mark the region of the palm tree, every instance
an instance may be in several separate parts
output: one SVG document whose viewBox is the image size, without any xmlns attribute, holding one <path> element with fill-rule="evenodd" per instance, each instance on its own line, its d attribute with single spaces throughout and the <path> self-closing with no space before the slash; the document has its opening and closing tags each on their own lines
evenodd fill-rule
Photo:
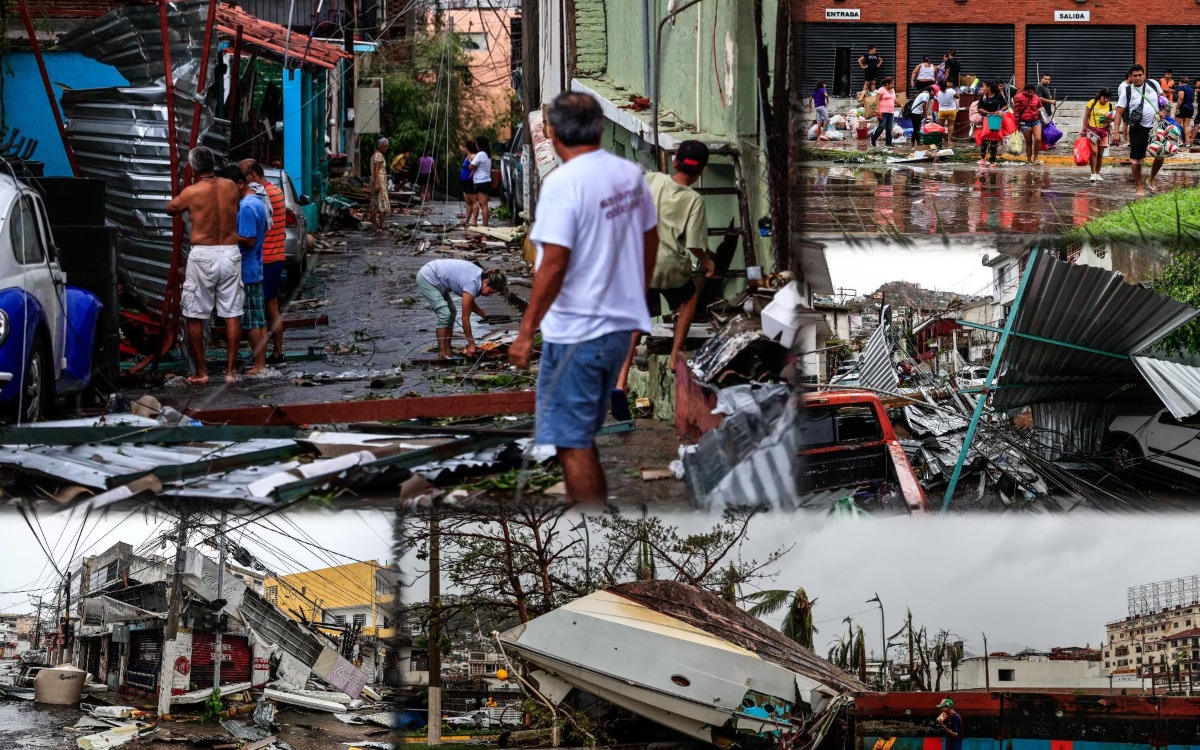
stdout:
<svg viewBox="0 0 1200 750">
<path fill-rule="evenodd" d="M 817 631 L 813 622 L 813 609 L 816 599 L 810 601 L 803 587 L 799 587 L 794 592 L 785 590 L 764 590 L 747 595 L 744 600 L 758 602 L 747 610 L 750 615 L 760 617 L 775 613 L 786 606 L 788 611 L 781 624 L 780 629 L 784 636 L 809 649 L 813 648 L 814 636 Z"/>
</svg>

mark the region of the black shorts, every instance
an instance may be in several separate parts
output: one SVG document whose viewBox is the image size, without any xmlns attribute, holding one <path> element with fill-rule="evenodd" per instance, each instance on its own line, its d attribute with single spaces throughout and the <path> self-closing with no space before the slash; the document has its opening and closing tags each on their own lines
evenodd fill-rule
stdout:
<svg viewBox="0 0 1200 750">
<path fill-rule="evenodd" d="M 1151 129 L 1142 125 L 1130 123 L 1128 127 L 1128 133 L 1130 149 L 1130 160 L 1140 161 L 1145 158 L 1150 137 Z"/>
<path fill-rule="evenodd" d="M 878 75 L 878 71 L 873 71 L 869 70 L 864 71 L 864 83 L 874 84 L 876 82 Z"/>
<path fill-rule="evenodd" d="M 664 289 L 650 288 L 647 297 L 647 304 L 651 317 L 662 315 L 660 296 L 666 298 L 670 311 L 676 311 L 697 294 L 697 288 L 694 280 L 690 279 L 684 284 L 674 289 Z"/>
<path fill-rule="evenodd" d="M 469 179 L 465 180 L 460 180 L 460 186 L 465 196 L 471 194 L 476 193 L 473 180 Z"/>
<path fill-rule="evenodd" d="M 1194 109 L 1190 107 L 1186 107 L 1180 106 L 1177 112 L 1177 117 L 1181 119 L 1191 119 L 1194 114 Z"/>
</svg>

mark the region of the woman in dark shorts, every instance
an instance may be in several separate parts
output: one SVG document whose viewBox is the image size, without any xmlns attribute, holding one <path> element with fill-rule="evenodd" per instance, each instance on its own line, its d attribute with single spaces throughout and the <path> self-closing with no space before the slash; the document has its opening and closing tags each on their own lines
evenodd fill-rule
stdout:
<svg viewBox="0 0 1200 750">
<path fill-rule="evenodd" d="M 471 159 L 476 152 L 476 143 L 472 140 L 468 140 L 463 144 L 464 158 L 460 166 L 459 183 L 463 193 L 466 204 L 466 214 L 464 222 L 464 226 L 472 226 L 473 215 L 477 210 L 473 197 L 475 190 L 472 174 Z"/>
</svg>

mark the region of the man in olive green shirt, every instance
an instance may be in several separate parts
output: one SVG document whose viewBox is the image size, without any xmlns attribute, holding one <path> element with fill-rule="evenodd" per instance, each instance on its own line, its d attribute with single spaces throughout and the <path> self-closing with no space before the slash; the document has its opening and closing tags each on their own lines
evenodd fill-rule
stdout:
<svg viewBox="0 0 1200 750">
<path fill-rule="evenodd" d="M 708 251 L 708 225 L 702 196 L 691 188 L 705 170 L 709 157 L 709 147 L 698 141 L 683 141 L 674 156 L 675 174 L 649 173 L 646 177 L 658 216 L 659 246 L 655 268 L 650 280 L 647 302 L 652 317 L 661 314 L 660 295 L 666 298 L 671 311 L 677 312 L 669 364 L 673 370 L 684 344 L 699 301 L 699 289 L 694 275 L 697 262 L 706 279 L 711 278 L 716 267 Z M 611 399 L 612 415 L 619 420 L 631 420 L 626 392 L 628 375 L 640 336 L 638 331 L 633 337 L 629 354 L 620 373 Z"/>
</svg>

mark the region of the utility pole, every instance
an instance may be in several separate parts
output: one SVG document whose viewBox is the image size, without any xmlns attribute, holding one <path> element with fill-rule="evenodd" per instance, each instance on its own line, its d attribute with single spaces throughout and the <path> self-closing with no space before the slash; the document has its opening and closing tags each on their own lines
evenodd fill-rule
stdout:
<svg viewBox="0 0 1200 750">
<path fill-rule="evenodd" d="M 214 671 L 213 686 L 214 690 L 219 689 L 221 674 L 222 650 L 222 638 L 223 628 L 221 611 L 219 609 L 216 613 L 216 622 L 214 638 L 213 659 Z M 226 550 L 225 541 L 222 537 L 226 511 L 222 509 L 216 536 L 219 552 L 219 564 L 217 576 L 217 599 L 224 601 L 223 588 L 223 580 L 226 561 Z"/>
<path fill-rule="evenodd" d="M 41 635 L 41 616 L 44 604 L 42 596 L 38 595 L 35 602 L 36 606 L 36 612 L 34 640 L 34 650 L 38 650 L 40 647 Z"/>
<path fill-rule="evenodd" d="M 357 0 L 353 0 L 351 4 L 352 17 L 344 33 L 344 51 L 351 55 L 349 62 L 343 62 L 342 85 L 341 93 L 342 103 L 345 146 L 351 175 L 358 177 L 361 173 L 358 165 L 355 99 L 357 87 L 357 62 L 354 39 L 357 28 L 358 14 Z"/>
<path fill-rule="evenodd" d="M 168 650 L 167 643 L 174 643 L 178 633 L 182 606 L 182 577 L 186 556 L 187 530 L 188 512 L 181 513 L 176 539 L 176 555 L 167 622 L 164 630 L 162 663 L 160 667 L 158 686 L 158 714 L 161 716 L 170 713 L 174 665 L 173 656 Z"/>
<path fill-rule="evenodd" d="M 73 655 L 72 650 L 73 645 L 70 632 L 71 624 L 71 607 L 70 600 L 71 578 L 70 570 L 68 570 L 65 577 L 65 606 L 62 625 L 63 643 L 62 651 L 63 655 L 60 663 L 70 663 Z"/>
<path fill-rule="evenodd" d="M 887 680 L 886 673 L 887 657 L 887 639 L 883 605 L 876 592 L 874 597 L 865 603 L 878 603 L 881 614 L 881 639 L 882 645 L 880 675 L 880 686 L 882 692 L 887 692 Z"/>
<path fill-rule="evenodd" d="M 985 690 L 990 692 L 990 674 L 989 657 L 986 633 L 983 633 L 984 660 L 985 668 Z M 1110 690 L 1111 688 L 1111 676 L 1110 678 Z"/>
<path fill-rule="evenodd" d="M 441 745 L 441 694 L 442 690 L 440 645 L 441 629 L 439 620 L 440 616 L 440 531 L 437 504 L 435 499 L 430 510 L 429 579 L 430 617 L 428 632 L 428 655 L 429 677 L 428 704 L 428 728 L 427 745 Z"/>
</svg>

